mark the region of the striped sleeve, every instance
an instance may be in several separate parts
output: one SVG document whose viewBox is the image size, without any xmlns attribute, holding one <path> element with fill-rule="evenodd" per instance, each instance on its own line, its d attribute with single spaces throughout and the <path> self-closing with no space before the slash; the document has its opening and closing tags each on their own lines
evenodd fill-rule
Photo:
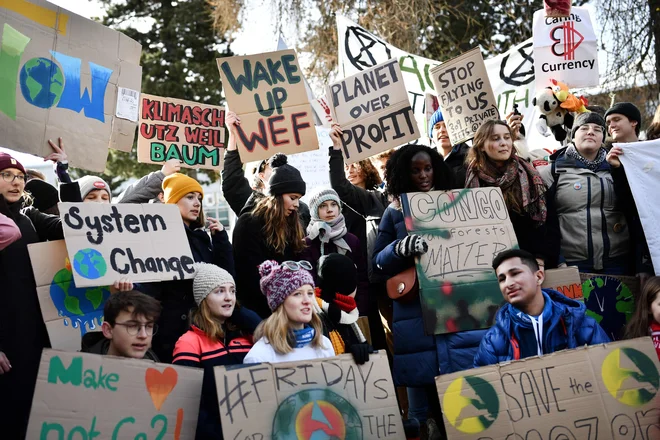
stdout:
<svg viewBox="0 0 660 440">
<path fill-rule="evenodd" d="M 197 336 L 191 331 L 189 331 L 180 337 L 175 346 L 173 354 L 173 364 L 197 367 L 201 367 L 201 345 Z"/>
</svg>

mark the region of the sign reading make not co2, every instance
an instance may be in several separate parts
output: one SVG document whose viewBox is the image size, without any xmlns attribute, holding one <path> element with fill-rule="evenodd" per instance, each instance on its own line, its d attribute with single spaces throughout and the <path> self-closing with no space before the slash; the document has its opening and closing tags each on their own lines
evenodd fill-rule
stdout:
<svg viewBox="0 0 660 440">
<path fill-rule="evenodd" d="M 150 282 L 192 278 L 194 274 L 192 255 L 178 208 L 174 205 L 156 204 L 119 204 L 115 205 L 90 203 L 59 203 L 67 250 L 76 286 L 80 287 L 109 285 L 122 278 L 127 278 L 133 282 Z"/>
</svg>

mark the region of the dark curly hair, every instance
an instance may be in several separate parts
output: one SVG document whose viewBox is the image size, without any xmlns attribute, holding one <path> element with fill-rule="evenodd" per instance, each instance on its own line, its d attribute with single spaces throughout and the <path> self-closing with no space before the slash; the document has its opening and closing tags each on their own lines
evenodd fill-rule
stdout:
<svg viewBox="0 0 660 440">
<path fill-rule="evenodd" d="M 387 193 L 397 199 L 402 193 L 417 191 L 412 181 L 410 168 L 413 157 L 418 153 L 422 152 L 426 153 L 430 156 L 433 168 L 434 184 L 434 190 L 445 190 L 452 189 L 454 178 L 452 171 L 440 155 L 437 150 L 424 145 L 416 144 L 408 144 L 395 151 L 386 164 L 385 179 L 387 183 Z"/>
<path fill-rule="evenodd" d="M 369 158 L 364 160 L 360 161 L 359 160 L 358 165 L 362 170 L 364 177 L 365 190 L 373 190 L 377 188 L 381 185 L 382 181 L 378 172 L 376 168 L 373 164 Z"/>
</svg>

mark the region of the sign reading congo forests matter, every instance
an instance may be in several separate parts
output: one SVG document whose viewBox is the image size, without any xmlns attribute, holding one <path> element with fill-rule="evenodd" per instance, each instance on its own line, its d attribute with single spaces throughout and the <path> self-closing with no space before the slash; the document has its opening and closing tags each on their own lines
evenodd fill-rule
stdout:
<svg viewBox="0 0 660 440">
<path fill-rule="evenodd" d="M 240 56 L 216 59 L 229 109 L 236 113 L 242 122 L 237 126 L 239 154 L 244 163 L 265 159 L 279 152 L 290 154 L 319 149 L 315 127 L 313 113 L 305 88 L 302 74 L 294 50 L 284 50 L 248 56 Z"/>
</svg>

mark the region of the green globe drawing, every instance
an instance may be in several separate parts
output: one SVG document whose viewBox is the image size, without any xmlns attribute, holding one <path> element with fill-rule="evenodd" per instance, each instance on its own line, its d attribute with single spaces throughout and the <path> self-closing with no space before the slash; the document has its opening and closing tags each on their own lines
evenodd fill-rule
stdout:
<svg viewBox="0 0 660 440">
<path fill-rule="evenodd" d="M 601 371 L 603 381 L 611 396 L 623 404 L 634 407 L 642 406 L 652 401 L 660 388 L 660 375 L 653 361 L 645 353 L 629 347 L 614 349 L 603 361 Z"/>
<path fill-rule="evenodd" d="M 52 61 L 46 58 L 33 58 L 26 62 L 20 72 L 20 84 L 22 93 L 26 101 L 35 106 L 42 108 L 49 108 L 56 104 L 60 99 L 64 88 L 64 76 L 59 66 Z"/>
<path fill-rule="evenodd" d="M 497 392 L 489 382 L 477 376 L 464 376 L 456 379 L 448 386 L 443 397 L 443 408 L 449 423 L 462 433 L 475 434 L 485 431 L 495 422 L 499 413 L 499 400 Z"/>
<path fill-rule="evenodd" d="M 73 266 L 76 272 L 85 278 L 90 279 L 96 279 L 105 275 L 107 271 L 107 265 L 102 255 L 96 250 L 87 248 L 78 251 L 74 256 Z"/>
</svg>

